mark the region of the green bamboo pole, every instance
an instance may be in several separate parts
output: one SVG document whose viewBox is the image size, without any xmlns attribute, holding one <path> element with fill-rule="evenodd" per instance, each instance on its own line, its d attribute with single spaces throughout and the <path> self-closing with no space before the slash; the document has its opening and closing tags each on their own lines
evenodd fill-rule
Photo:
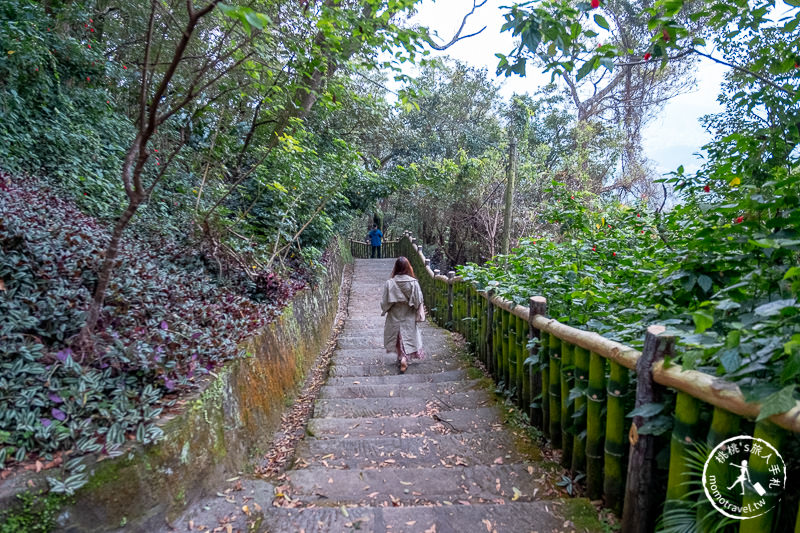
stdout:
<svg viewBox="0 0 800 533">
<path fill-rule="evenodd" d="M 541 368 L 540 372 L 541 380 L 541 396 L 539 402 L 541 404 L 542 418 L 542 424 L 541 428 L 546 438 L 550 438 L 550 419 L 549 396 L 550 342 L 550 334 L 544 331 L 540 333 L 540 364 Z"/>
<path fill-rule="evenodd" d="M 691 470 L 688 453 L 694 446 L 700 432 L 699 424 L 702 402 L 686 393 L 678 392 L 676 398 L 674 421 L 670 447 L 670 457 L 667 490 L 667 500 L 687 500 L 690 492 L 690 478 Z M 667 508 L 672 507 L 671 503 Z"/>
<path fill-rule="evenodd" d="M 517 376 L 517 385 L 519 404 L 523 412 L 530 414 L 530 382 L 528 370 L 524 363 L 528 355 L 527 345 L 528 337 L 528 324 L 521 318 L 517 316 L 517 367 L 518 371 Z"/>
<path fill-rule="evenodd" d="M 528 329 L 530 338 L 540 340 L 529 351 L 529 355 L 534 356 L 538 356 L 539 364 L 529 366 L 529 376 L 530 390 L 528 400 L 531 424 L 544 432 L 544 427 L 542 403 L 542 377 L 541 368 L 543 368 L 544 346 L 542 342 L 542 332 L 532 324 L 536 315 L 547 316 L 547 302 L 545 298 L 540 296 L 534 296 L 529 299 L 529 318 Z"/>
<path fill-rule="evenodd" d="M 491 297 L 494 291 L 489 291 L 487 294 L 487 300 L 486 304 L 487 310 L 485 317 L 486 322 L 485 326 L 486 334 L 486 352 L 485 356 L 487 369 L 491 375 L 493 375 L 494 369 L 493 363 L 494 345 L 493 332 L 495 316 L 494 315 L 494 306 L 491 301 Z"/>
<path fill-rule="evenodd" d="M 586 468 L 586 446 L 587 398 L 586 393 L 588 386 L 590 358 L 588 350 L 578 346 L 574 346 L 575 374 L 575 386 L 579 388 L 584 393 L 580 396 L 575 398 L 574 405 L 573 425 L 575 434 L 574 438 L 572 463 L 571 468 L 573 472 L 585 472 Z"/>
<path fill-rule="evenodd" d="M 502 355 L 502 330 L 501 326 L 502 322 L 502 309 L 496 306 L 494 307 L 493 340 L 492 346 L 493 348 L 492 356 L 493 368 L 493 374 L 496 382 L 502 381 L 502 369 L 501 365 Z"/>
<path fill-rule="evenodd" d="M 559 338 L 551 334 L 549 337 L 549 354 L 550 358 L 549 363 L 549 421 L 551 444 L 554 448 L 561 448 L 562 444 L 561 413 L 561 342 Z"/>
<path fill-rule="evenodd" d="M 606 505 L 620 516 L 622 511 L 626 473 L 626 454 L 628 447 L 627 438 L 628 434 L 625 419 L 624 395 L 627 391 L 629 378 L 628 369 L 613 361 L 609 361 L 610 371 L 607 386 L 607 409 L 604 451 L 604 492 Z"/>
<path fill-rule="evenodd" d="M 709 450 L 714 448 L 728 438 L 739 435 L 741 420 L 739 416 L 719 407 L 714 407 L 710 427 L 706 440 Z M 697 498 L 698 502 L 696 515 L 698 524 L 709 525 L 715 522 L 719 517 L 719 513 L 711 504 L 705 494 L 701 493 Z M 728 465 L 720 465 L 712 460 L 708 465 L 707 476 L 713 476 L 718 481 L 717 486 L 724 490 L 727 496 L 727 487 L 731 485 L 733 478 L 729 477 L 733 474 Z"/>
<path fill-rule="evenodd" d="M 783 487 L 786 465 L 781 463 L 775 452 L 764 447 L 760 450 L 756 449 L 754 441 L 748 462 L 749 474 L 754 483 L 762 479 L 762 486 L 767 492 L 763 497 L 753 490 L 747 490 L 742 500 L 742 505 L 744 509 L 750 508 L 752 513 L 759 505 L 766 510 L 777 506 L 783 491 Z M 754 438 L 761 439 L 772 445 L 775 449 L 779 450 L 788 432 L 768 420 L 763 420 L 756 423 L 754 434 Z M 760 533 L 772 531 L 773 522 L 778 515 L 777 509 L 742 521 L 739 528 L 739 533 Z M 771 488 L 768 480 L 777 479 L 782 483 L 781 490 Z M 781 467 L 780 471 L 776 470 L 779 465 Z M 771 468 L 776 468 L 772 472 Z M 768 453 L 771 457 L 767 458 Z"/>
<path fill-rule="evenodd" d="M 561 341 L 561 380 L 560 384 L 561 390 L 561 420 L 562 442 L 562 453 L 561 464 L 566 468 L 571 468 L 572 464 L 572 459 L 574 435 L 573 422 L 572 416 L 574 412 L 574 404 L 569 398 L 573 387 L 574 365 L 574 348 L 572 344 Z"/>
<path fill-rule="evenodd" d="M 511 386 L 509 378 L 509 370 L 510 364 L 509 355 L 510 325 L 510 315 L 504 308 L 501 312 L 502 321 L 501 324 L 501 358 L 500 367 L 501 371 L 500 378 L 504 383 L 506 389 L 510 390 Z"/>
<path fill-rule="evenodd" d="M 603 458 L 604 428 L 602 412 L 605 402 L 605 358 L 593 352 L 590 355 L 588 385 L 586 398 L 587 402 L 586 428 L 587 494 L 590 500 L 601 499 L 603 488 Z"/>
</svg>

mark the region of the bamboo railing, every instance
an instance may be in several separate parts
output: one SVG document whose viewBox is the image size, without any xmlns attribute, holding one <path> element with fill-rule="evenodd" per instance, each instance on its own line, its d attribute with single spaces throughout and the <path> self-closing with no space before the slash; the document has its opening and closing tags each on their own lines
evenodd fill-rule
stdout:
<svg viewBox="0 0 800 533">
<path fill-rule="evenodd" d="M 696 443 L 705 443 L 710 449 L 730 437 L 745 435 L 763 438 L 778 448 L 788 435 L 800 433 L 800 403 L 786 413 L 774 415 L 753 424 L 761 406 L 747 402 L 737 385 L 708 374 L 664 363 L 674 348 L 675 339 L 664 335 L 663 326 L 649 326 L 642 351 L 608 340 L 599 334 L 574 328 L 547 317 L 547 302 L 543 296 L 531 296 L 528 307 L 513 304 L 458 278 L 452 271 L 444 275 L 433 269 L 408 232 L 398 243 L 397 251 L 409 259 L 419 279 L 431 320 L 466 337 L 475 355 L 554 447 L 561 450 L 561 464 L 572 471 L 586 473 L 586 495 L 593 500 L 603 498 L 605 505 L 622 517 L 622 533 L 653 531 L 663 501 L 667 507 L 692 503 L 707 504 L 705 512 L 715 512 L 703 494 L 689 484 L 690 459 Z M 777 502 L 774 510 L 758 517 L 739 521 L 739 532 L 800 531 L 796 493 Z M 658 436 L 638 431 L 657 416 L 647 410 L 627 421 L 632 409 L 661 400 L 671 399 L 672 412 L 659 413 L 673 418 L 672 435 Z M 669 447 L 668 468 L 658 468 L 655 450 Z"/>
<path fill-rule="evenodd" d="M 357 241 L 350 239 L 350 249 L 352 257 L 355 258 L 367 259 L 371 257 L 371 245 L 367 242 Z M 381 258 L 394 258 L 399 257 L 400 241 L 397 240 L 393 241 L 384 241 L 381 247 Z"/>
</svg>

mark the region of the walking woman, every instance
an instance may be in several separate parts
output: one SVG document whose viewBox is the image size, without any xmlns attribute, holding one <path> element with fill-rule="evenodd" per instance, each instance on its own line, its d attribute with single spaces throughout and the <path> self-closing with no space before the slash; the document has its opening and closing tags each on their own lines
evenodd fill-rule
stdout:
<svg viewBox="0 0 800 533">
<path fill-rule="evenodd" d="M 396 261 L 390 279 L 385 282 L 381 303 L 382 315 L 386 315 L 384 334 L 384 345 L 388 353 L 396 351 L 397 355 L 397 362 L 400 373 L 404 373 L 407 368 L 409 359 L 423 359 L 424 355 L 418 323 L 425 320 L 424 305 L 422 292 L 411 265 L 407 258 L 401 256 Z"/>
</svg>

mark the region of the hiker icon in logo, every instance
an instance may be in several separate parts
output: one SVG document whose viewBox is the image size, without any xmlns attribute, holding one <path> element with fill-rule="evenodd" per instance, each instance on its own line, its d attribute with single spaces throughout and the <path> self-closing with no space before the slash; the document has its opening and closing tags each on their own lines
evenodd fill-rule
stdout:
<svg viewBox="0 0 800 533">
<path fill-rule="evenodd" d="M 732 490 L 737 484 L 741 484 L 741 495 L 745 496 L 745 480 L 751 485 L 760 496 L 764 496 L 766 492 L 762 485 L 759 482 L 753 483 L 750 478 L 747 460 L 742 460 L 741 465 L 736 465 L 732 463 L 729 463 L 730 465 L 740 469 L 740 474 L 731 486 L 728 487 L 728 490 Z"/>
<path fill-rule="evenodd" d="M 725 440 L 713 449 L 705 462 L 702 478 L 703 487 L 707 497 L 717 511 L 730 518 L 742 520 L 758 517 L 773 510 L 780 500 L 786 485 L 786 469 L 784 461 L 775 447 L 763 439 L 743 435 Z"/>
</svg>

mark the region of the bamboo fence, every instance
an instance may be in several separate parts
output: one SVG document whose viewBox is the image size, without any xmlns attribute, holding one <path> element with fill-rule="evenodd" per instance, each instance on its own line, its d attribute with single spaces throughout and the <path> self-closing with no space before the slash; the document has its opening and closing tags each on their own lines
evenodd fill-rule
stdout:
<svg viewBox="0 0 800 533">
<path fill-rule="evenodd" d="M 367 259 L 371 257 L 371 244 L 367 242 L 358 241 L 350 239 L 350 250 L 352 257 L 356 258 Z M 399 256 L 400 242 L 396 240 L 394 241 L 384 241 L 381 247 L 381 258 L 395 258 Z"/>
<path fill-rule="evenodd" d="M 463 334 L 475 355 L 554 447 L 561 450 L 562 465 L 574 472 L 585 472 L 587 497 L 604 500 L 606 506 L 622 517 L 622 533 L 653 531 L 660 508 L 693 503 L 696 509 L 714 512 L 700 487 L 689 484 L 690 461 L 696 442 L 708 445 L 710 449 L 730 437 L 744 434 L 762 438 L 778 447 L 790 435 L 800 433 L 800 402 L 787 412 L 753 423 L 761 406 L 747 402 L 737 385 L 705 373 L 665 364 L 664 357 L 672 354 L 674 339 L 663 335 L 663 326 L 649 326 L 642 351 L 608 340 L 599 334 L 570 327 L 546 316 L 546 298 L 533 295 L 528 306 L 515 305 L 494 295 L 492 291 L 482 292 L 450 271 L 447 275 L 430 268 L 430 262 L 407 232 L 397 245 L 397 252 L 410 260 L 420 282 L 431 319 L 446 328 Z M 775 511 L 739 523 L 739 532 L 800 531 L 797 495 L 779 501 Z M 638 434 L 643 425 L 656 419 L 656 414 L 628 417 L 632 409 L 670 397 L 673 412 L 661 412 L 674 420 L 671 435 Z M 659 468 L 656 459 L 656 449 L 669 449 L 667 468 Z"/>
</svg>

